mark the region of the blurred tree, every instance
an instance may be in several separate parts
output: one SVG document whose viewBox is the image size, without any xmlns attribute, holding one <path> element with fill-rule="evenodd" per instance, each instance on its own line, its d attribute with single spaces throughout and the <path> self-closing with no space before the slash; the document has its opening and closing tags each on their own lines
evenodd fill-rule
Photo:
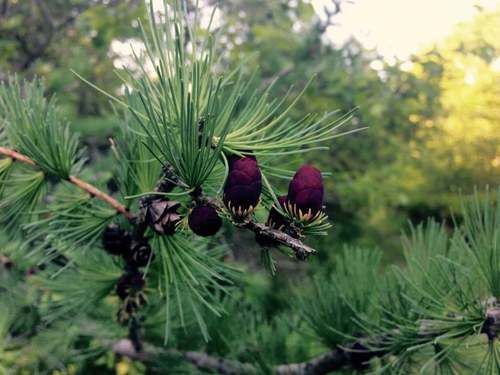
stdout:
<svg viewBox="0 0 500 375">
<path fill-rule="evenodd" d="M 443 109 L 439 116 L 429 119 L 414 118 L 421 123 L 418 139 L 425 138 L 426 142 L 415 142 L 414 148 L 425 174 L 430 176 L 427 186 L 438 192 L 463 193 L 471 192 L 475 186 L 494 185 L 500 184 L 500 113 L 498 109 L 500 105 L 500 40 L 492 36 L 500 31 L 500 12 L 481 12 L 474 21 L 460 25 L 453 34 L 437 47 L 441 55 L 442 76 L 440 81 L 441 95 L 438 99 Z M 418 66 L 415 73 L 420 74 Z"/>
<path fill-rule="evenodd" d="M 35 75 L 45 77 L 49 92 L 57 92 L 67 114 L 72 117 L 99 116 L 108 108 L 106 99 L 95 94 L 95 90 L 78 81 L 70 71 L 72 69 L 93 80 L 110 91 L 119 89 L 119 81 L 114 74 L 113 57 L 110 47 L 114 38 L 128 38 L 138 34 L 138 25 L 136 19 L 144 13 L 143 2 L 139 0 L 52 0 L 14 1 L 4 0 L 0 7 L 0 72 L 15 72 L 29 77 Z"/>
<path fill-rule="evenodd" d="M 434 53 L 436 59 L 421 62 L 422 72 L 419 76 L 401 68 L 402 61 L 393 66 L 388 65 L 376 52 L 367 50 L 354 38 L 342 43 L 324 36 L 330 27 L 335 27 L 335 15 L 342 10 L 342 2 L 333 2 L 325 7 L 323 16 L 319 17 L 307 1 L 279 1 L 273 2 L 228 0 L 222 2 L 223 20 L 226 30 L 225 39 L 228 59 L 238 60 L 242 55 L 253 56 L 259 68 L 263 85 L 267 85 L 277 77 L 281 77 L 275 86 L 275 95 L 283 95 L 293 83 L 298 91 L 305 85 L 308 77 L 316 76 L 304 94 L 294 114 L 298 118 L 302 113 L 323 112 L 340 109 L 346 112 L 356 108 L 350 128 L 368 126 L 368 130 L 346 137 L 333 140 L 329 151 L 308 154 L 309 161 L 334 174 L 328 181 L 328 206 L 336 221 L 335 241 L 356 241 L 362 244 L 397 245 L 397 236 L 406 220 L 407 212 L 399 207 L 409 204 L 407 185 L 419 182 L 412 177 L 418 173 L 412 168 L 410 150 L 418 128 L 409 118 L 416 113 L 421 119 L 429 119 L 439 112 L 440 104 L 437 99 L 440 94 L 439 79 L 441 72 L 438 52 Z M 295 166 L 296 160 L 288 157 L 283 163 Z"/>
<path fill-rule="evenodd" d="M 309 161 L 334 174 L 328 181 L 328 207 L 336 219 L 335 242 L 348 241 L 370 246 L 375 242 L 387 249 L 396 248 L 398 235 L 409 219 L 415 223 L 430 215 L 439 220 L 448 219 L 456 204 L 458 190 L 470 191 L 473 185 L 498 184 L 498 130 L 495 106 L 498 77 L 498 43 L 493 37 L 498 15 L 483 12 L 476 21 L 458 31 L 445 43 L 414 56 L 410 64 L 401 61 L 389 66 L 375 51 L 368 51 L 354 39 L 341 43 L 325 35 L 335 35 L 336 17 L 345 1 L 329 2 L 319 16 L 307 0 L 222 0 L 215 21 L 220 27 L 223 57 L 231 66 L 245 56 L 260 68 L 257 81 L 264 87 L 280 76 L 273 89 L 276 96 L 282 96 L 293 83 L 297 92 L 306 84 L 309 77 L 316 76 L 291 116 L 297 118 L 304 113 L 357 109 L 352 120 L 353 127 L 369 126 L 367 130 L 351 136 L 333 140 L 329 151 L 306 154 Z M 105 136 L 117 124 L 108 117 L 109 108 L 108 99 L 75 78 L 69 69 L 75 70 L 109 92 L 119 92 L 120 83 L 113 71 L 127 64 L 117 59 L 127 55 L 139 32 L 136 18 L 145 15 L 139 0 L 117 1 L 92 0 L 84 1 L 4 1 L 0 7 L 0 71 L 16 71 L 29 76 L 35 74 L 46 78 L 49 91 L 58 93 L 64 112 L 74 121 L 75 127 L 91 141 L 105 144 Z M 281 162 L 294 169 L 299 161 L 292 157 Z M 203 4 L 214 4 L 214 0 L 206 0 Z"/>
</svg>

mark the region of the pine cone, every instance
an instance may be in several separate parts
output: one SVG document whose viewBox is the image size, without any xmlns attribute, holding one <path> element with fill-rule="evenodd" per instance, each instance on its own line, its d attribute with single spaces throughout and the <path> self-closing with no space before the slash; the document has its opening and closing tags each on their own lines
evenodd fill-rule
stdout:
<svg viewBox="0 0 500 375">
<path fill-rule="evenodd" d="M 126 260 L 129 265 L 135 267 L 145 267 L 151 259 L 151 261 L 155 258 L 151 248 L 148 243 L 143 241 L 139 242 L 134 241 L 131 248 L 130 252 L 126 255 Z"/>
<path fill-rule="evenodd" d="M 113 255 L 122 255 L 127 254 L 130 248 L 131 242 L 131 236 L 129 232 L 121 228 L 116 224 L 109 224 L 106 228 L 103 234 L 102 241 L 103 246 L 106 251 Z"/>
<path fill-rule="evenodd" d="M 27 269 L 29 270 L 27 270 L 25 275 L 28 277 L 36 275 L 39 271 L 38 267 L 34 266 L 29 268 Z"/>
<path fill-rule="evenodd" d="M 217 212 L 213 207 L 209 206 L 196 206 L 191 212 L 189 216 L 188 221 L 189 226 L 194 233 L 200 236 L 206 237 L 216 234 L 222 225 L 222 220 L 219 216 Z"/>
<path fill-rule="evenodd" d="M 12 268 L 14 264 L 12 260 L 9 258 L 3 255 L 0 255 L 0 264 L 2 264 L 4 268 L 8 270 Z"/>
<path fill-rule="evenodd" d="M 229 173 L 225 184 L 223 201 L 226 206 L 233 215 L 237 217 L 245 217 L 253 212 L 259 201 L 262 189 L 261 173 L 255 155 L 242 157 L 232 155 L 229 160 Z"/>
<path fill-rule="evenodd" d="M 144 274 L 136 270 L 132 270 L 123 274 L 118 281 L 116 288 L 116 292 L 120 299 L 124 300 L 128 297 L 136 294 L 144 288 L 145 285 Z"/>
<path fill-rule="evenodd" d="M 300 168 L 295 174 L 289 185 L 288 194 L 288 207 L 297 218 L 303 220 L 303 219 L 310 220 L 314 218 L 322 209 L 323 204 L 324 188 L 321 173 L 319 170 L 313 167 L 305 165 Z"/>
<path fill-rule="evenodd" d="M 165 235 L 171 235 L 175 233 L 177 223 L 181 220 L 181 216 L 177 213 L 177 209 L 181 206 L 179 202 L 155 198 L 153 199 L 149 199 L 141 201 L 141 209 L 145 219 L 145 222 L 157 233 Z"/>
</svg>

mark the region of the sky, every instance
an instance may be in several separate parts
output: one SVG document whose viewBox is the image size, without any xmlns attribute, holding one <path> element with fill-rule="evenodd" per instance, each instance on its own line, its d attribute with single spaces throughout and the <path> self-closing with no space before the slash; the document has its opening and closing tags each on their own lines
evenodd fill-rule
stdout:
<svg viewBox="0 0 500 375">
<path fill-rule="evenodd" d="M 354 35 L 366 48 L 376 48 L 385 59 L 390 60 L 396 57 L 403 60 L 407 59 L 410 55 L 444 38 L 451 33 L 455 25 L 460 22 L 470 20 L 477 13 L 476 4 L 488 9 L 500 8 L 500 0 L 351 0 L 351 3 L 346 3 L 341 14 L 337 16 L 336 21 L 338 25 L 328 28 L 327 33 L 328 38 L 333 41 L 340 42 Z M 318 15 L 324 17 L 324 6 L 329 4 L 332 0 L 310 0 Z"/>
<path fill-rule="evenodd" d="M 329 27 L 326 32 L 326 39 L 339 44 L 353 36 L 369 49 L 375 48 L 389 64 L 397 58 L 401 60 L 407 60 L 412 53 L 416 53 L 449 35 L 458 23 L 472 19 L 478 11 L 476 7 L 478 5 L 486 9 L 500 9 L 500 0 L 344 0 L 342 13 L 334 17 L 336 25 Z M 325 17 L 324 7 L 331 7 L 332 0 L 305 0 L 311 3 L 319 17 Z M 151 0 L 156 9 L 162 9 L 163 0 Z M 208 12 L 205 18 L 209 18 Z"/>
</svg>

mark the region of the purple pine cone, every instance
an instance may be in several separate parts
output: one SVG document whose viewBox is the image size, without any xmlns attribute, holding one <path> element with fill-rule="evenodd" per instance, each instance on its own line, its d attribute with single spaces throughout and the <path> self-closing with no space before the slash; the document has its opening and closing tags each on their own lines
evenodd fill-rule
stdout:
<svg viewBox="0 0 500 375">
<path fill-rule="evenodd" d="M 229 160 L 229 173 L 225 184 L 223 201 L 233 214 L 237 216 L 244 216 L 253 211 L 259 201 L 262 189 L 261 173 L 256 159 L 254 155 L 242 157 L 232 155 Z"/>
<path fill-rule="evenodd" d="M 208 206 L 199 206 L 194 208 L 191 212 L 189 216 L 188 221 L 189 226 L 194 233 L 200 236 L 206 237 L 216 234 L 222 225 L 222 220 L 219 216 L 215 208 Z"/>
<path fill-rule="evenodd" d="M 322 210 L 324 193 L 324 188 L 321 173 L 318 169 L 307 165 L 304 165 L 297 171 L 289 185 L 288 196 L 288 201 L 292 208 L 295 215 L 303 216 L 308 215 L 310 219 Z"/>
</svg>

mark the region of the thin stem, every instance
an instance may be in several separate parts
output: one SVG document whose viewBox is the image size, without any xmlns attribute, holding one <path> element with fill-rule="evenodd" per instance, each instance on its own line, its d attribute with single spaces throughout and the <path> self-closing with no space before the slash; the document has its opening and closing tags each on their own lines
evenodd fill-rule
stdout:
<svg viewBox="0 0 500 375">
<path fill-rule="evenodd" d="M 69 176 L 68 181 L 79 188 L 87 192 L 94 197 L 108 204 L 114 208 L 118 212 L 124 216 L 129 220 L 135 219 L 135 215 L 130 212 L 127 207 L 123 205 L 115 199 L 110 196 L 89 183 L 85 182 L 74 176 Z M 4 155 L 13 159 L 33 166 L 38 165 L 32 159 L 11 149 L 3 147 L 0 147 L 0 154 Z"/>
<path fill-rule="evenodd" d="M 295 238 L 289 235 L 284 232 L 271 228 L 265 225 L 260 223 L 256 223 L 252 221 L 241 223 L 234 223 L 237 227 L 250 230 L 256 234 L 262 236 L 266 237 L 288 247 L 294 251 L 295 255 L 298 260 L 305 260 L 308 256 L 316 253 L 316 250 L 303 243 L 300 239 Z"/>
<path fill-rule="evenodd" d="M 32 160 L 26 156 L 19 153 L 11 149 L 3 147 L 0 147 L 0 153 L 13 159 L 13 160 L 17 160 L 31 165 L 36 165 L 36 163 Z"/>
<path fill-rule="evenodd" d="M 87 192 L 94 197 L 107 203 L 111 206 L 116 209 L 116 211 L 124 215 L 127 219 L 131 220 L 135 217 L 128 209 L 128 208 L 123 205 L 109 195 L 96 188 L 96 187 L 86 182 L 85 182 L 74 176 L 69 176 L 69 181 L 76 186 L 83 190 Z"/>
</svg>

